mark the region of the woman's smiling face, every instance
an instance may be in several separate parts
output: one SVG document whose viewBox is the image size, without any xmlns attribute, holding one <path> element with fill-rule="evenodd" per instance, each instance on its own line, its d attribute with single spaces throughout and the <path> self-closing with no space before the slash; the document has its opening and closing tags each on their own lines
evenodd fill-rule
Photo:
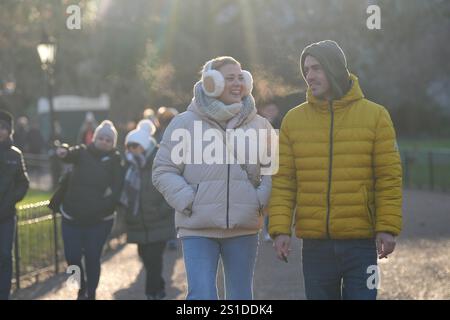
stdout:
<svg viewBox="0 0 450 320">
<path fill-rule="evenodd" d="M 234 103 L 238 103 L 242 101 L 244 90 L 244 79 L 241 67 L 237 64 L 225 64 L 217 70 L 222 73 L 225 81 L 224 90 L 222 94 L 217 99 L 228 105 Z"/>
</svg>

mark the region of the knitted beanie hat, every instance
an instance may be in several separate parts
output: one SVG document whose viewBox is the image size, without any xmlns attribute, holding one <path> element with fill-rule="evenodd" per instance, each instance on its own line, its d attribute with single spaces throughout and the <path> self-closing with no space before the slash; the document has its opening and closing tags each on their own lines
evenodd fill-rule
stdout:
<svg viewBox="0 0 450 320">
<path fill-rule="evenodd" d="M 318 60 L 326 74 L 331 87 L 333 98 L 337 100 L 343 97 L 351 87 L 345 54 L 336 42 L 331 40 L 324 40 L 307 46 L 303 51 L 300 58 L 300 67 L 303 77 L 306 79 L 304 72 L 304 65 L 305 59 L 308 55 L 312 56 Z"/>
<path fill-rule="evenodd" d="M 145 119 L 139 122 L 137 128 L 129 132 L 126 137 L 125 141 L 125 145 L 128 145 L 130 143 L 136 143 L 142 146 L 145 151 L 150 147 L 151 143 L 152 137 L 156 131 L 156 127 L 151 120 Z"/>
<path fill-rule="evenodd" d="M 117 136 L 118 136 L 116 128 L 115 128 L 113 123 L 109 120 L 104 120 L 95 130 L 93 138 L 94 142 L 96 140 L 98 136 L 105 135 L 109 137 L 113 140 L 113 145 L 115 148 L 117 141 Z"/>
</svg>

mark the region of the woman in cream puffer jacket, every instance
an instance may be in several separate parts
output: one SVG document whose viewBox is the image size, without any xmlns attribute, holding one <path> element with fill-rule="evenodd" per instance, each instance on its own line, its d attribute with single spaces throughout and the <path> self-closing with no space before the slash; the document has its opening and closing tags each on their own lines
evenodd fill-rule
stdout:
<svg viewBox="0 0 450 320">
<path fill-rule="evenodd" d="M 228 153 L 242 160 L 230 145 L 225 145 L 226 133 L 229 137 L 241 129 L 248 134 L 257 133 L 250 139 L 250 144 L 254 143 L 260 132 L 269 132 L 273 130 L 269 122 L 257 114 L 251 91 L 251 80 L 241 68 L 239 62 L 230 57 L 219 57 L 205 64 L 202 80 L 194 86 L 194 97 L 186 112 L 181 113 L 174 118 L 165 132 L 153 166 L 153 183 L 176 212 L 175 220 L 178 236 L 182 239 L 184 256 L 188 280 L 188 299 L 217 299 L 215 284 L 218 257 L 222 258 L 226 275 L 227 299 L 252 299 L 252 280 L 258 240 L 257 234 L 262 226 L 263 219 L 262 214 L 270 196 L 271 186 L 271 176 L 261 174 L 261 161 L 249 162 L 248 145 L 244 163 L 236 161 L 226 161 Z M 212 89 L 223 86 L 222 93 L 213 97 Z M 267 148 L 267 144 L 261 145 L 258 139 L 258 148 Z M 214 156 L 214 160 L 206 158 L 208 154 Z"/>
</svg>

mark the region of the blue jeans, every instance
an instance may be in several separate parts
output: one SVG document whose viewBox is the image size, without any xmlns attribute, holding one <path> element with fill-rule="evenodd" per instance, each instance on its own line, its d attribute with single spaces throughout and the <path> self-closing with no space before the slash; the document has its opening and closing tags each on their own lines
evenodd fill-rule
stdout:
<svg viewBox="0 0 450 320">
<path fill-rule="evenodd" d="M 11 287 L 12 269 L 12 250 L 14 239 L 16 223 L 16 217 L 14 216 L 0 223 L 0 300 L 8 300 L 10 292 Z"/>
<path fill-rule="evenodd" d="M 90 226 L 80 226 L 72 224 L 63 219 L 62 224 L 62 234 L 64 246 L 65 257 L 68 265 L 75 265 L 79 267 L 81 272 L 80 277 L 80 292 L 89 299 L 95 299 L 95 293 L 99 282 L 101 267 L 100 261 L 103 248 L 110 233 L 113 225 L 113 220 L 106 221 Z M 82 261 L 84 256 L 85 268 L 83 268 Z"/>
<path fill-rule="evenodd" d="M 222 259 L 224 269 L 225 287 L 225 299 L 230 300 L 253 300 L 253 276 L 258 245 L 258 234 L 253 235 L 228 238 L 184 237 L 182 239 L 183 252 L 188 284 L 187 300 L 218 300 L 216 281 L 219 257 Z"/>
<path fill-rule="evenodd" d="M 322 240 L 304 239 L 302 256 L 306 295 L 308 299 L 319 300 L 375 300 L 377 295 L 377 288 L 371 289 L 367 284 L 369 277 L 373 274 L 368 267 L 377 265 L 377 256 L 375 240 L 371 239 L 341 240 Z"/>
</svg>

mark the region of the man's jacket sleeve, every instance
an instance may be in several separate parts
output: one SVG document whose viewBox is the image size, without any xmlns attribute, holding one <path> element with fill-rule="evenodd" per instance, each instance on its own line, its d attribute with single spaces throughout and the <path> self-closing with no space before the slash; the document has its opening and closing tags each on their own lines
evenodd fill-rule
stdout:
<svg viewBox="0 0 450 320">
<path fill-rule="evenodd" d="M 285 234 L 290 235 L 291 231 L 292 219 L 296 201 L 297 186 L 295 165 L 292 147 L 292 143 L 289 139 L 288 116 L 286 116 L 281 124 L 279 143 L 279 169 L 277 174 L 272 179 L 272 192 L 269 204 L 269 232 L 272 237 L 279 234 Z"/>
<path fill-rule="evenodd" d="M 393 124 L 387 111 L 383 108 L 377 124 L 374 148 L 373 163 L 375 182 L 376 231 L 377 232 L 387 232 L 397 236 L 400 233 L 402 224 L 402 170 L 400 157 L 396 140 L 396 136 Z"/>
</svg>

